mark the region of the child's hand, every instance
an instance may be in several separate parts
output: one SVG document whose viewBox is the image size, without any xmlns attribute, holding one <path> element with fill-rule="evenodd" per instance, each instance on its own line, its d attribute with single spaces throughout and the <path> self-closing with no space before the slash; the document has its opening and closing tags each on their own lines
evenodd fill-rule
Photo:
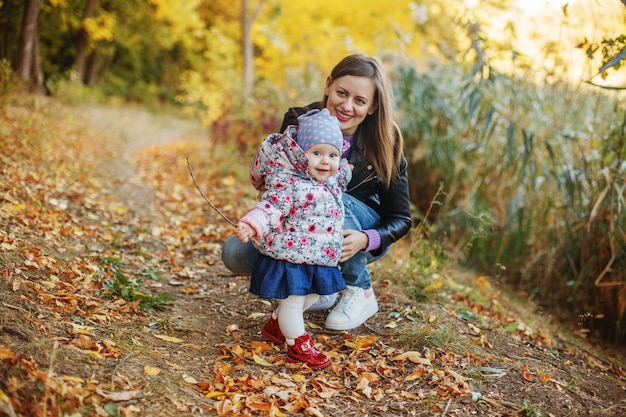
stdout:
<svg viewBox="0 0 626 417">
<path fill-rule="evenodd" d="M 256 234 L 255 230 L 248 224 L 244 222 L 239 222 L 235 229 L 235 234 L 239 240 L 243 243 L 248 243 L 249 239 L 253 238 Z"/>
<path fill-rule="evenodd" d="M 259 200 L 260 201 L 263 195 L 267 190 L 267 188 L 264 184 L 258 191 L 257 196 L 257 200 Z"/>
</svg>

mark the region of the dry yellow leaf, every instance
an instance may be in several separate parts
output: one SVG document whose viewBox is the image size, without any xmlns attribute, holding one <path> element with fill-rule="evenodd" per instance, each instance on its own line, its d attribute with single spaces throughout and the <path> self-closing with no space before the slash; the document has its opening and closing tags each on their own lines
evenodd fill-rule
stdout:
<svg viewBox="0 0 626 417">
<path fill-rule="evenodd" d="M 209 393 L 205 394 L 205 398 L 212 398 L 221 396 L 226 395 L 226 393 L 218 391 L 215 391 L 211 392 L 207 392 Z"/>
<path fill-rule="evenodd" d="M 65 381 L 80 383 L 84 383 L 86 381 L 83 379 L 78 377 L 72 376 L 62 376 L 61 379 Z"/>
<path fill-rule="evenodd" d="M 415 351 L 408 351 L 403 353 L 392 358 L 393 361 L 404 360 L 408 359 L 412 362 L 425 365 L 430 365 L 431 361 L 427 358 L 423 358 L 419 352 Z"/>
<path fill-rule="evenodd" d="M 186 374 L 183 374 L 183 380 L 188 383 L 191 384 L 197 384 L 198 382 L 196 379 Z"/>
<path fill-rule="evenodd" d="M 360 349 L 369 347 L 375 343 L 379 338 L 376 336 L 358 336 L 352 341 L 345 341 L 345 345 L 353 349 Z"/>
<path fill-rule="evenodd" d="M 154 376 L 158 375 L 161 371 L 159 368 L 150 366 L 144 366 L 144 371 L 147 375 Z"/>
<path fill-rule="evenodd" d="M 71 323 L 72 327 L 72 334 L 81 334 L 89 336 L 94 336 L 90 331 L 88 327 L 74 323 Z"/>
<path fill-rule="evenodd" d="M 254 362 L 260 365 L 265 366 L 274 366 L 266 360 L 262 358 L 256 354 L 254 354 L 253 357 Z"/>
<path fill-rule="evenodd" d="M 294 381 L 301 382 L 305 382 L 306 380 L 306 378 L 302 375 L 298 374 L 294 374 L 291 376 Z"/>
<path fill-rule="evenodd" d="M 92 314 L 93 319 L 94 318 L 99 322 L 103 324 L 105 324 L 109 322 L 109 316 L 108 316 L 104 314 Z"/>
<path fill-rule="evenodd" d="M 50 290 L 55 288 L 56 284 L 56 283 L 49 281 L 43 280 L 41 281 L 40 282 L 41 286 L 42 286 Z"/>
<path fill-rule="evenodd" d="M 165 341 L 176 343 L 182 343 L 184 340 L 174 337 L 163 335 L 153 334 L 155 337 Z"/>
<path fill-rule="evenodd" d="M 4 210 L 14 212 L 12 213 L 16 213 L 20 212 L 24 210 L 26 206 L 24 203 L 18 203 L 16 204 L 6 204 L 2 206 Z"/>
</svg>

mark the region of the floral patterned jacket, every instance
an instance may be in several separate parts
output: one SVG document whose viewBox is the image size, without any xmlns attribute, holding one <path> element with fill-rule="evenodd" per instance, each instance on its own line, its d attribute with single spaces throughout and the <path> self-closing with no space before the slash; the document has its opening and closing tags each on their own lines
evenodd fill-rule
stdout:
<svg viewBox="0 0 626 417">
<path fill-rule="evenodd" d="M 296 142 L 297 126 L 289 126 L 283 134 L 274 133 L 267 136 L 258 149 L 250 168 L 250 180 L 257 190 L 267 189 L 258 203 L 241 220 L 251 225 L 256 230 L 255 245 L 262 253 L 275 259 L 287 261 L 291 263 L 330 266 L 337 266 L 342 251 L 344 211 L 341 196 L 351 177 L 351 173 L 346 160 L 342 159 L 337 173 L 321 183 L 307 173 L 308 159 Z"/>
</svg>

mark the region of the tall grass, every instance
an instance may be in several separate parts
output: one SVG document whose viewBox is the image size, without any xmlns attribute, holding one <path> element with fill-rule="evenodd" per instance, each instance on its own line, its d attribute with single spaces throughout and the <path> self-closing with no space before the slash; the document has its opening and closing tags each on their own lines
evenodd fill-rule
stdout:
<svg viewBox="0 0 626 417">
<path fill-rule="evenodd" d="M 447 199 L 428 213 L 433 238 L 445 233 L 465 265 L 489 272 L 500 264 L 506 267 L 505 283 L 514 290 L 526 293 L 575 323 L 582 314 L 595 318 L 587 324 L 593 331 L 609 340 L 626 342 L 626 185 L 626 106 L 617 94 L 594 88 L 562 82 L 539 85 L 527 81 L 525 77 L 500 74 L 485 61 L 477 61 L 466 70 L 459 66 L 438 66 L 422 71 L 408 65 L 396 70 L 396 94 L 410 167 L 411 197 L 424 217 L 442 182 Z"/>
</svg>

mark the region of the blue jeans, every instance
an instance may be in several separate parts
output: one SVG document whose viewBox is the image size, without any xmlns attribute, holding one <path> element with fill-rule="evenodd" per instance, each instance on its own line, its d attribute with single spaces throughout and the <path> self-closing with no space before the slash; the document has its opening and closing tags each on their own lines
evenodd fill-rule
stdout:
<svg viewBox="0 0 626 417">
<path fill-rule="evenodd" d="M 222 261 L 229 270 L 235 274 L 245 276 L 251 274 L 259 255 L 258 251 L 251 242 L 244 244 L 232 235 L 224 244 L 222 250 Z M 380 220 L 380 216 L 372 208 L 346 193 L 344 193 L 342 198 L 344 205 L 345 212 L 344 229 L 363 230 L 375 228 Z M 369 289 L 371 285 L 371 276 L 367 264 L 376 261 L 386 254 L 389 248 L 386 248 L 381 255 L 373 256 L 369 253 L 359 252 L 341 265 L 341 270 L 347 285 Z"/>
</svg>

